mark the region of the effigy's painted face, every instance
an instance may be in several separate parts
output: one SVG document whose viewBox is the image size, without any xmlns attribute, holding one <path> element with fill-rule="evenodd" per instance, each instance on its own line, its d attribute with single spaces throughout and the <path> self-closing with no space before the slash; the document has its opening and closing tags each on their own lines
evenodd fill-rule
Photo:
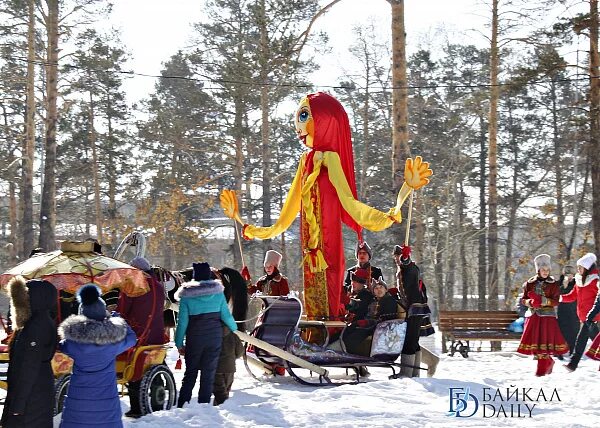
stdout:
<svg viewBox="0 0 600 428">
<path fill-rule="evenodd" d="M 301 101 L 295 116 L 295 125 L 298 138 L 308 147 L 312 148 L 314 139 L 314 120 L 312 115 L 308 98 L 304 97 Z"/>
</svg>

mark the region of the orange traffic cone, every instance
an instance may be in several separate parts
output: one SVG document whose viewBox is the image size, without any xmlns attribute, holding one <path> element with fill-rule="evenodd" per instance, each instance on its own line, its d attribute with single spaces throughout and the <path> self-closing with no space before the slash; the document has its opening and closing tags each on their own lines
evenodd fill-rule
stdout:
<svg viewBox="0 0 600 428">
<path fill-rule="evenodd" d="M 180 356 L 176 362 L 175 366 L 175 370 L 179 370 L 182 369 L 182 361 Z"/>
</svg>

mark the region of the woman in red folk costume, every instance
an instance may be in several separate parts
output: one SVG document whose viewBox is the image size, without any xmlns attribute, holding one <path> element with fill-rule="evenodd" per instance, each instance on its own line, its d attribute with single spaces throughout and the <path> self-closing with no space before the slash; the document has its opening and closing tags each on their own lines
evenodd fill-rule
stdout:
<svg viewBox="0 0 600 428">
<path fill-rule="evenodd" d="M 265 275 L 260 278 L 254 286 L 248 287 L 248 293 L 252 294 L 258 291 L 269 296 L 287 296 L 289 293 L 289 285 L 288 278 L 279 271 L 280 266 L 283 256 L 275 250 L 268 250 L 265 255 L 264 264 Z"/>
<path fill-rule="evenodd" d="M 302 155 L 296 174 L 278 220 L 272 227 L 260 227 L 244 224 L 243 233 L 245 239 L 268 239 L 279 235 L 291 225 L 299 211 L 301 215 L 301 241 L 303 252 L 304 296 L 306 313 L 310 319 L 340 319 L 344 310 L 341 299 L 345 270 L 345 265 L 342 235 L 342 222 L 355 231 L 360 243 L 362 227 L 374 231 L 384 230 L 393 224 L 401 222 L 401 206 L 410 193 L 428 183 L 428 178 L 432 173 L 425 162 L 419 157 L 407 160 L 405 171 L 405 182 L 397 197 L 396 205 L 386 213 L 357 201 L 350 127 L 346 112 L 340 103 L 330 95 L 318 91 L 303 98 L 297 111 L 295 119 L 297 135 L 310 150 Z M 228 216 L 240 222 L 235 201 L 231 210 L 224 207 Z"/>
<path fill-rule="evenodd" d="M 536 376 L 543 376 L 551 373 L 554 363 L 552 355 L 561 355 L 568 352 L 568 346 L 561 333 L 558 325 L 556 309 L 559 303 L 560 291 L 559 284 L 550 274 L 551 263 L 550 256 L 546 254 L 540 254 L 533 260 L 538 274 L 523 284 L 523 293 L 521 301 L 529 309 L 526 315 L 526 321 L 524 331 L 517 352 L 528 355 L 533 355 L 537 362 Z"/>
</svg>

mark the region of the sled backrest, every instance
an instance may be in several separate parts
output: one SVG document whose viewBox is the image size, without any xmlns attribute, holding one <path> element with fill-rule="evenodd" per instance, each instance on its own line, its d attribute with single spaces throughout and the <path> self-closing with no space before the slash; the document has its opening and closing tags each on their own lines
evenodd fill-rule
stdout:
<svg viewBox="0 0 600 428">
<path fill-rule="evenodd" d="M 302 306 L 300 302 L 297 298 L 289 297 L 276 297 L 262 296 L 258 297 L 262 302 L 264 312 L 258 320 L 256 326 L 251 334 L 257 338 L 262 340 L 272 345 L 285 350 L 293 333 L 296 329 L 299 322 L 302 311 Z M 257 357 L 266 362 L 279 362 L 279 358 L 274 356 L 263 350 L 255 348 L 255 353 Z"/>
</svg>

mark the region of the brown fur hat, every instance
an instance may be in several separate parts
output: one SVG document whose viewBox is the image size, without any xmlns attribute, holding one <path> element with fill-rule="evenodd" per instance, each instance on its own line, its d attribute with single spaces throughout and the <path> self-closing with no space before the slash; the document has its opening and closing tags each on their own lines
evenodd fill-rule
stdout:
<svg viewBox="0 0 600 428">
<path fill-rule="evenodd" d="M 17 330 L 24 327 L 25 324 L 31 316 L 31 311 L 29 295 L 26 285 L 26 280 L 21 276 L 15 276 L 8 282 L 7 287 L 11 302 L 11 318 L 13 329 Z"/>
</svg>

